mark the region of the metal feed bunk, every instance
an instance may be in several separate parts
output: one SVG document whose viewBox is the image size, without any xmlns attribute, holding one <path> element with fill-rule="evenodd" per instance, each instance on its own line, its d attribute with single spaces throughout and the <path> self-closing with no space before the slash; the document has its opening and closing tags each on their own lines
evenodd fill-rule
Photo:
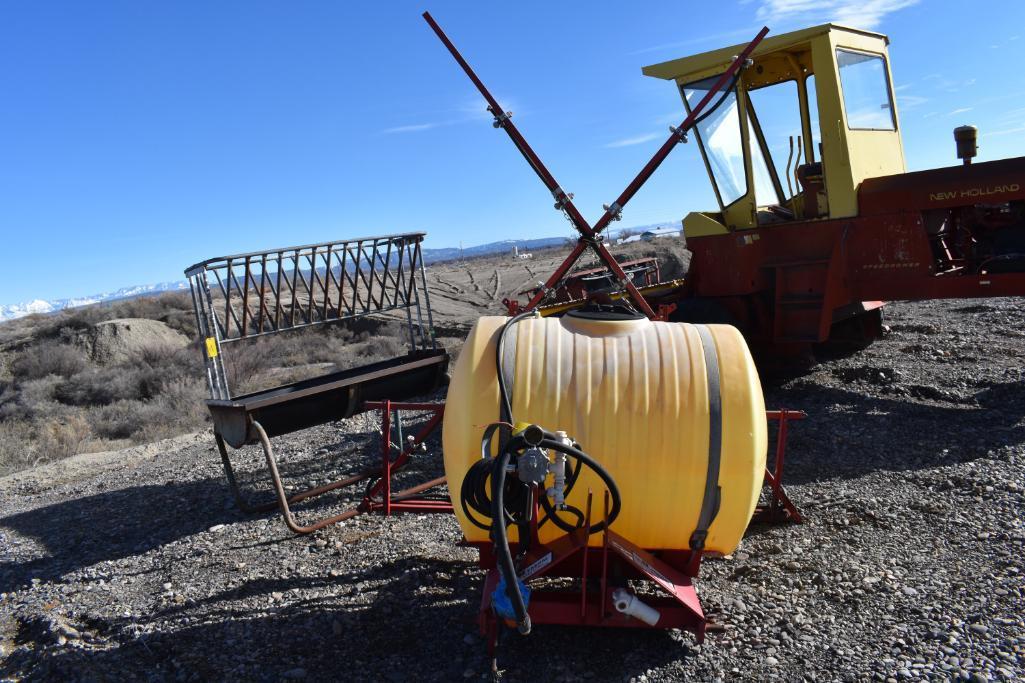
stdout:
<svg viewBox="0 0 1025 683">
<path fill-rule="evenodd" d="M 442 403 L 395 403 L 434 391 L 441 383 L 448 367 L 448 354 L 436 344 L 421 249 L 425 233 L 407 233 L 285 248 L 211 258 L 186 269 L 204 355 L 210 397 L 206 402 L 213 421 L 215 438 L 231 490 L 241 510 L 260 513 L 279 507 L 287 527 L 296 533 L 307 533 L 367 511 L 451 511 L 451 506 L 444 499 L 416 497 L 423 491 L 444 484 L 444 477 L 392 494 L 391 474 L 408 464 L 413 453 L 442 421 Z M 242 395 L 233 395 L 225 365 L 225 354 L 242 342 L 282 333 L 383 315 L 403 323 L 408 331 L 409 352 L 404 355 Z M 382 465 L 288 496 L 271 443 L 271 438 L 372 410 L 382 412 Z M 261 444 L 275 498 L 254 503 L 243 495 L 225 444 L 237 449 L 249 444 Z M 297 522 L 290 506 L 320 495 L 375 478 L 359 506 L 305 525 Z M 431 412 L 426 423 L 403 443 L 400 410 Z M 391 414 L 398 429 L 398 454 L 392 459 Z"/>
</svg>

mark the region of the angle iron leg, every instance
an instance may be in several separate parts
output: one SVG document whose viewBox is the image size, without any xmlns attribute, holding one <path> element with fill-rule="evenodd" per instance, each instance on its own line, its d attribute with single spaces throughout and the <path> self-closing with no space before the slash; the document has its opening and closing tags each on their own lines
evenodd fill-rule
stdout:
<svg viewBox="0 0 1025 683">
<path fill-rule="evenodd" d="M 262 513 L 274 509 L 278 504 L 276 500 L 257 504 L 252 503 L 243 496 L 237 482 L 237 478 L 223 439 L 220 434 L 214 433 L 215 439 L 221 458 L 224 471 L 237 507 L 242 511 L 248 514 Z"/>
</svg>

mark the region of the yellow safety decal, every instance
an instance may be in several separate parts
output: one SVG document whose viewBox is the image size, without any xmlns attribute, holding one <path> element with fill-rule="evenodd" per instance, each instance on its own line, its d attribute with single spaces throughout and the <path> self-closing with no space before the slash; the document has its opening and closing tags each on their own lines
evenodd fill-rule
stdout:
<svg viewBox="0 0 1025 683">
<path fill-rule="evenodd" d="M 216 339 L 212 337 L 205 338 L 206 350 L 207 354 L 209 358 L 215 358 L 218 354 L 218 347 L 216 341 Z"/>
</svg>

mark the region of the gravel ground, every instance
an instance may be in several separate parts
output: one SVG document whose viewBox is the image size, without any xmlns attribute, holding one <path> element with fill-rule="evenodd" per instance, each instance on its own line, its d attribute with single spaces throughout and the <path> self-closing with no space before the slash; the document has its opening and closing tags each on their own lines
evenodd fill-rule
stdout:
<svg viewBox="0 0 1025 683">
<path fill-rule="evenodd" d="M 804 525 L 752 526 L 740 550 L 727 559 L 706 562 L 697 587 L 708 610 L 726 629 L 699 646 L 681 632 L 588 630 L 538 626 L 530 637 L 506 636 L 499 661 L 508 680 L 990 680 L 1011 680 L 1025 675 L 1025 560 L 1025 385 L 1022 380 L 1025 333 L 1020 305 L 1012 300 L 890 304 L 887 337 L 860 353 L 823 361 L 809 373 L 767 390 L 767 405 L 806 409 L 811 419 L 793 426 L 787 476 L 791 495 L 808 516 Z M 276 515 L 248 516 L 234 510 L 209 435 L 199 434 L 125 452 L 86 456 L 0 479 L 0 677 L 35 680 L 460 680 L 485 678 L 488 662 L 473 622 L 482 578 L 473 551 L 456 547 L 460 532 L 452 516 L 362 517 L 303 538 L 291 536 Z M 356 418 L 276 440 L 282 461 L 296 484 L 329 478 L 324 461 L 342 471 L 372 460 L 379 441 L 368 420 Z M 341 509 L 346 501 L 335 498 L 304 509 L 307 516 Z M 425 456 L 424 473 L 441 467 L 436 441 Z M 257 472 L 257 451 L 241 451 L 242 468 Z"/>
</svg>

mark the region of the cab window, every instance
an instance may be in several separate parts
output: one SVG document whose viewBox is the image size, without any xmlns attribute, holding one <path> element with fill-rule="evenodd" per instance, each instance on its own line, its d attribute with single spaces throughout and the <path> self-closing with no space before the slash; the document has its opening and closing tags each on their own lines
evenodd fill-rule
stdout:
<svg viewBox="0 0 1025 683">
<path fill-rule="evenodd" d="M 792 195 L 793 173 L 801 154 L 800 162 L 804 164 L 803 151 L 796 144 L 802 132 L 802 125 L 796 81 L 790 80 L 748 91 L 750 108 L 759 125 L 776 174 L 788 196 Z M 759 206 L 777 201 L 764 202 L 759 197 Z"/>
<path fill-rule="evenodd" d="M 894 110 L 890 93 L 885 62 L 882 56 L 837 48 L 836 53 L 842 91 L 849 129 L 876 130 L 896 130 Z"/>
</svg>

